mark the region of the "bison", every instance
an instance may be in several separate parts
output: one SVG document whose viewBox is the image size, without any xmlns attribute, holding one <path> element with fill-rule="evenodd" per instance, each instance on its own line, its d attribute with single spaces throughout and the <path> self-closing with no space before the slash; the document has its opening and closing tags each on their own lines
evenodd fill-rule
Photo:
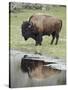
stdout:
<svg viewBox="0 0 68 90">
<path fill-rule="evenodd" d="M 21 60 L 21 70 L 26 73 L 28 73 L 29 77 L 31 76 L 30 73 L 37 68 L 38 68 L 38 66 L 46 67 L 44 66 L 51 64 L 55 64 L 55 62 L 46 62 L 43 60 L 38 60 L 38 57 L 36 60 L 31 58 L 32 57 L 28 57 L 28 55 L 24 55 L 24 56 Z"/>
<path fill-rule="evenodd" d="M 59 32 L 61 31 L 62 25 L 62 20 L 61 20 L 54 16 L 44 15 L 34 15 L 30 17 L 28 21 L 23 22 L 21 29 L 22 29 L 22 34 L 25 40 L 27 40 L 29 38 L 33 38 L 36 42 L 35 46 L 36 45 L 41 45 L 42 43 L 43 38 L 41 38 L 45 35 L 49 35 L 48 36 L 52 35 L 51 45 L 52 44 L 53 44 L 55 37 L 56 39 L 55 45 L 57 45 L 59 37 Z"/>
</svg>

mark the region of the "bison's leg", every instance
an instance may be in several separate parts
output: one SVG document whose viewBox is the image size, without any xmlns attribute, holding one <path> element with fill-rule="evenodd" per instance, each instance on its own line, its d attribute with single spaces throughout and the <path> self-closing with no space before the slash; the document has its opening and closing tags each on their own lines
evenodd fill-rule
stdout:
<svg viewBox="0 0 68 90">
<path fill-rule="evenodd" d="M 42 43 L 37 41 L 36 42 L 35 46 L 42 45 Z"/>
<path fill-rule="evenodd" d="M 39 33 L 36 37 L 36 46 L 39 45 L 41 45 L 42 39 L 42 33 Z"/>
<path fill-rule="evenodd" d="M 57 45 L 58 44 L 59 34 L 56 34 L 56 41 L 55 45 Z"/>
<path fill-rule="evenodd" d="M 52 35 L 51 46 L 53 44 L 55 37 L 55 33 L 52 33 Z"/>
<path fill-rule="evenodd" d="M 28 66 L 28 72 L 27 72 L 29 77 L 31 77 L 31 70 Z"/>
<path fill-rule="evenodd" d="M 36 38 L 36 42 L 35 46 L 38 46 L 39 43 Z"/>
</svg>

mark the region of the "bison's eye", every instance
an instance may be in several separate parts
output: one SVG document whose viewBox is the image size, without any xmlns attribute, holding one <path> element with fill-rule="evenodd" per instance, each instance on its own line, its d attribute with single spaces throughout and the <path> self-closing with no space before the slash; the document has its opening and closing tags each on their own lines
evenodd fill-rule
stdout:
<svg viewBox="0 0 68 90">
<path fill-rule="evenodd" d="M 33 24 L 32 22 L 29 22 L 28 28 L 32 28 Z"/>
<path fill-rule="evenodd" d="M 28 28 L 31 28 L 31 25 L 29 25 Z"/>
</svg>

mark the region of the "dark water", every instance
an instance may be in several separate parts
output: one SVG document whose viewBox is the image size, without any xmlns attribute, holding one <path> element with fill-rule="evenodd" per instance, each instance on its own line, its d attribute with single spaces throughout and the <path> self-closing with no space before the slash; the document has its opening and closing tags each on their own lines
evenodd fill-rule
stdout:
<svg viewBox="0 0 68 90">
<path fill-rule="evenodd" d="M 25 87 L 42 86 L 46 86 L 57 85 L 62 85 L 66 84 L 66 71 L 63 67 L 63 70 L 61 70 L 56 74 L 52 74 L 51 76 L 44 78 L 39 79 L 35 78 L 30 78 L 28 75 L 28 73 L 25 73 L 21 71 L 21 59 L 25 54 L 21 52 L 13 50 L 11 50 L 11 51 L 10 55 L 11 53 L 10 58 L 10 76 L 11 74 L 10 80 L 10 84 L 12 85 L 10 85 L 12 88 Z"/>
</svg>

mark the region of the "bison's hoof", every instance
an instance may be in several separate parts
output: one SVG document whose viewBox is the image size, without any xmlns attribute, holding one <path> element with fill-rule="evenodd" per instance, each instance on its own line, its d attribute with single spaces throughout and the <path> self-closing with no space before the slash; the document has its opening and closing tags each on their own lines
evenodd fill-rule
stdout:
<svg viewBox="0 0 68 90">
<path fill-rule="evenodd" d="M 57 45 L 56 42 L 55 45 Z"/>
<path fill-rule="evenodd" d="M 50 43 L 51 46 L 53 43 Z"/>
</svg>

